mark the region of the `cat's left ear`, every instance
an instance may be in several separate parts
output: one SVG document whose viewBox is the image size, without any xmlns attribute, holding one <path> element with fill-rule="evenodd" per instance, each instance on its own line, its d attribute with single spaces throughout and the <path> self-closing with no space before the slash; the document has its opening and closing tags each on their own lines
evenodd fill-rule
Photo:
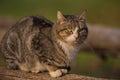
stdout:
<svg viewBox="0 0 120 80">
<path fill-rule="evenodd" d="M 86 21 L 87 14 L 87 10 L 84 10 L 79 17 L 80 20 Z"/>
<path fill-rule="evenodd" d="M 66 21 L 66 19 L 63 14 L 59 11 L 57 13 L 57 23 L 62 24 Z"/>
</svg>

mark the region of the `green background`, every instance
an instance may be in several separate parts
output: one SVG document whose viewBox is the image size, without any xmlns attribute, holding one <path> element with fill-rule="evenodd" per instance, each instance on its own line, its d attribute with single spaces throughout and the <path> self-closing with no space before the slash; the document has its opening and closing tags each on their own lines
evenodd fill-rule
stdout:
<svg viewBox="0 0 120 80">
<path fill-rule="evenodd" d="M 56 12 L 59 10 L 65 14 L 74 14 L 79 15 L 82 10 L 87 9 L 88 11 L 88 19 L 87 19 L 89 23 L 96 23 L 109 25 L 116 26 L 120 26 L 120 0 L 0 0 L 0 15 L 3 16 L 12 16 L 16 18 L 20 18 L 24 16 L 33 15 L 42 15 L 47 17 L 52 20 L 56 20 Z"/>
</svg>

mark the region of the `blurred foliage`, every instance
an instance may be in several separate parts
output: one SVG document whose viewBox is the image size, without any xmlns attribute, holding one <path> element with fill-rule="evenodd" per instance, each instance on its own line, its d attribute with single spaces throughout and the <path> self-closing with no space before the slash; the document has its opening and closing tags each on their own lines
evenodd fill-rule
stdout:
<svg viewBox="0 0 120 80">
<path fill-rule="evenodd" d="M 119 6 L 120 0 L 73 0 L 75 1 L 71 0 L 0 0 L 0 16 L 12 16 L 16 18 L 19 18 L 24 16 L 35 15 L 42 15 L 47 17 L 53 20 L 57 19 L 56 18 L 56 14 L 57 10 L 59 10 L 66 14 L 74 14 L 79 15 L 82 10 L 87 9 L 88 11 L 88 22 L 91 23 L 96 23 L 108 25 L 115 26 L 120 26 L 120 15 L 119 17 L 120 11 L 120 4 Z"/>
<path fill-rule="evenodd" d="M 72 69 L 71 73 L 75 73 L 84 75 L 93 76 L 101 77 L 110 78 L 119 78 L 120 80 L 120 63 L 119 65 L 120 61 L 120 58 L 117 58 L 115 59 L 110 56 L 108 56 L 108 60 L 106 61 L 104 61 L 99 58 L 98 57 L 98 56 L 90 52 L 83 51 L 85 52 L 80 52 L 76 60 L 72 65 Z"/>
</svg>

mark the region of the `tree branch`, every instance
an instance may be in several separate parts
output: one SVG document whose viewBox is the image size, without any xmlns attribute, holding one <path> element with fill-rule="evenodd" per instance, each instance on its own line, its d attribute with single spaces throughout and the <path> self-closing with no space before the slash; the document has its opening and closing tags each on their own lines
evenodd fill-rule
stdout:
<svg viewBox="0 0 120 80">
<path fill-rule="evenodd" d="M 98 55 L 102 58 L 105 59 L 106 56 L 119 57 L 120 57 L 120 29 L 118 28 L 113 28 L 101 25 L 96 25 L 88 24 L 88 29 L 89 31 L 87 40 L 85 42 L 85 46 L 83 43 L 83 48 L 80 50 L 88 50 L 92 51 Z"/>
<path fill-rule="evenodd" d="M 53 78 L 49 76 L 48 72 L 38 73 L 39 74 L 30 73 L 18 70 L 9 70 L 5 68 L 1 67 L 0 68 L 0 80 L 107 80 L 109 79 L 99 78 L 85 76 L 74 74 L 67 74 L 61 77 L 57 78 Z"/>
</svg>

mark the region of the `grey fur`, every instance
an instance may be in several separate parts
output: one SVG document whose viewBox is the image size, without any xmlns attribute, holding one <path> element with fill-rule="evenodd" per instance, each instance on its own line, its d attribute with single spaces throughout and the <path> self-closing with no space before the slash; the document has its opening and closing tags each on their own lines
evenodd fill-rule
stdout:
<svg viewBox="0 0 120 80">
<path fill-rule="evenodd" d="M 44 17 L 40 16 L 28 16 L 30 17 L 26 17 L 20 20 L 11 28 L 8 31 L 3 38 L 1 42 L 1 52 L 9 69 L 22 69 L 24 65 L 25 70 L 23 69 L 25 71 L 30 71 L 34 72 L 36 70 L 33 70 L 34 68 L 37 64 L 37 62 L 41 64 L 39 65 L 43 68 L 41 65 L 44 65 L 45 69 L 42 70 L 55 71 L 61 69 L 69 70 L 70 69 L 69 64 L 70 66 L 70 61 L 67 55 L 57 41 L 60 37 L 58 34 L 58 33 L 61 29 L 65 28 L 64 26 L 60 27 L 59 27 L 60 25 L 56 22 L 55 24 L 49 20 Z M 69 24 L 70 25 L 77 27 L 79 27 L 79 30 L 85 29 L 87 31 L 84 33 L 80 33 L 84 35 L 79 35 L 79 39 L 81 43 L 86 39 L 88 32 L 87 27 L 85 23 L 85 20 L 84 22 L 80 22 L 79 17 L 78 17 L 71 15 L 64 15 L 64 16 Z M 22 64 L 22 68 L 21 66 Z M 41 69 L 40 71 L 42 71 Z M 80 47 L 80 44 L 79 45 Z"/>
</svg>

